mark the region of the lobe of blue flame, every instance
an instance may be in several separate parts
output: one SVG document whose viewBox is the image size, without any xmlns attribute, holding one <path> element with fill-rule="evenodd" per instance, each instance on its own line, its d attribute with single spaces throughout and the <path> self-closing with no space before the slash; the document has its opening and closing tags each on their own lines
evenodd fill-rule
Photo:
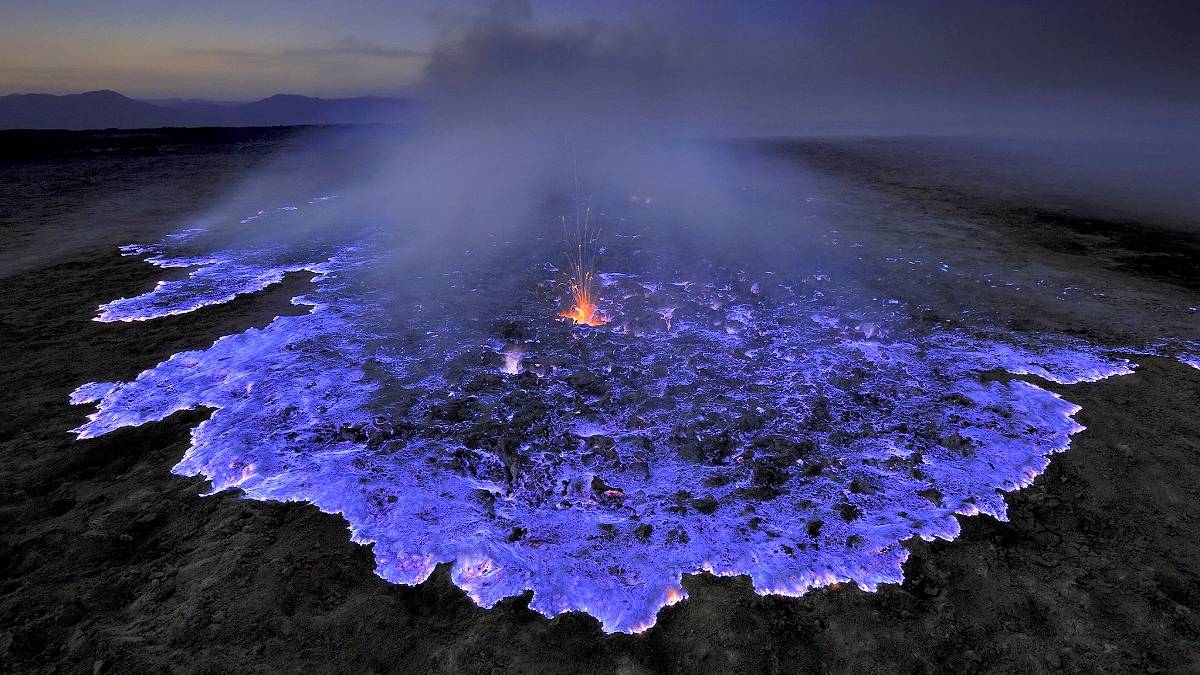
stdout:
<svg viewBox="0 0 1200 675">
<path fill-rule="evenodd" d="M 557 441 L 521 448 L 527 461 L 512 480 L 498 451 L 464 445 L 419 429 L 375 444 L 361 436 L 379 425 L 376 397 L 389 381 L 419 383 L 424 399 L 412 410 L 425 411 L 446 398 L 444 376 L 419 374 L 416 364 L 455 356 L 414 353 L 387 341 L 370 320 L 374 308 L 352 289 L 355 270 L 365 262 L 362 250 L 347 246 L 306 260 L 275 248 L 172 259 L 153 246 L 128 252 L 155 253 L 154 264 L 196 267 L 190 277 L 103 306 L 98 321 L 139 321 L 189 311 L 265 287 L 289 271 L 308 270 L 315 274 L 315 292 L 293 301 L 312 307 L 307 315 L 279 317 L 265 327 L 223 337 L 206 349 L 179 353 L 127 382 L 83 384 L 70 396 L 73 404 L 95 403 L 96 411 L 74 433 L 86 439 L 204 405 L 216 411 L 193 431 L 191 446 L 172 472 L 209 478 L 214 492 L 237 487 L 249 499 L 308 502 L 347 519 L 354 542 L 372 544 L 380 577 L 412 585 L 426 579 L 438 563 L 454 562 L 452 579 L 484 608 L 531 588 L 531 607 L 547 616 L 582 610 L 599 619 L 605 631 L 640 632 L 653 624 L 659 608 L 685 598 L 680 579 L 684 573 L 748 574 L 758 592 L 797 596 L 814 587 L 849 581 L 866 590 L 901 581 L 909 537 L 953 539 L 960 531 L 956 515 L 988 514 L 1005 520 L 1004 492 L 1027 486 L 1082 427 L 1072 419 L 1079 407 L 1026 380 L 986 380 L 982 374 L 1000 370 L 1067 384 L 1132 372 L 1130 364 L 1079 343 L 1052 339 L 1033 347 L 947 331 L 912 339 L 856 339 L 823 313 L 729 303 L 726 324 L 713 327 L 676 314 L 668 331 L 640 337 L 613 331 L 605 340 L 636 368 L 609 376 L 618 396 L 594 402 L 600 412 L 583 420 L 570 413 L 578 395 L 560 376 L 546 375 L 544 423 Z M 780 444 L 818 448 L 812 454 L 786 458 L 767 496 L 754 493 L 765 435 L 732 430 L 735 410 L 776 411 L 766 429 Z M 672 438 L 682 418 L 699 422 L 688 433 L 733 439 L 720 463 L 684 458 Z M 613 457 L 597 459 L 586 450 L 591 437 L 614 438 Z M 708 376 L 679 365 L 679 354 L 705 354 Z M 750 360 L 730 355 L 749 346 L 743 327 L 757 327 Z M 658 409 L 625 405 L 623 397 L 658 400 Z M 688 396 L 664 397 L 671 386 L 686 388 Z M 368 362 L 385 369 L 386 377 L 368 373 Z M 642 288 L 671 286 L 629 278 Z M 829 411 L 818 425 L 812 421 L 817 409 Z M 731 390 L 729 377 L 746 385 Z"/>
</svg>

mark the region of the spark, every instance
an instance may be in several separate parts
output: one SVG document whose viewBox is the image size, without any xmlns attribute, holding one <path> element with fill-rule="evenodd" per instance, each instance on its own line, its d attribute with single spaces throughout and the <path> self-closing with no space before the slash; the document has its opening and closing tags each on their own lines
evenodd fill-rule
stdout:
<svg viewBox="0 0 1200 675">
<path fill-rule="evenodd" d="M 595 285 L 596 276 L 595 269 L 596 255 L 593 244 L 599 235 L 599 230 L 593 231 L 590 226 L 590 208 L 587 208 L 583 224 L 575 229 L 573 250 L 568 256 L 568 269 L 570 276 L 568 287 L 572 300 L 572 306 L 567 310 L 560 313 L 561 317 L 570 319 L 576 323 L 591 326 L 599 326 L 605 324 L 607 319 L 599 309 L 597 302 L 598 298 Z M 566 232 L 566 221 L 563 217 L 564 233 Z"/>
</svg>

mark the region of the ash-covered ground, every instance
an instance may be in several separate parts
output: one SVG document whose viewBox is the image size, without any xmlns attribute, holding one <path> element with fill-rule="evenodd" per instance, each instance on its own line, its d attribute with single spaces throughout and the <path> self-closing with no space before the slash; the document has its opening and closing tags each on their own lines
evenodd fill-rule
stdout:
<svg viewBox="0 0 1200 675">
<path fill-rule="evenodd" d="M 925 141 L 772 142 L 738 150 L 772 156 L 797 172 L 738 189 L 749 214 L 766 203 L 789 219 L 716 230 L 692 226 L 668 200 L 588 195 L 601 236 L 597 288 L 604 325 L 579 327 L 558 316 L 565 304 L 558 212 L 579 213 L 580 198 L 550 203 L 520 236 L 467 241 L 437 261 L 368 225 L 302 247 L 203 234 L 231 222 L 247 230 L 336 207 L 334 184 L 353 172 L 354 134 L 231 131 L 21 136 L 5 165 L 4 336 L 3 661 L 16 670 L 152 670 L 603 671 L 1188 670 L 1197 666 L 1195 495 L 1199 330 L 1194 268 L 1200 236 L 1179 206 L 1131 213 L 1064 179 L 1025 182 L 1022 162 L 974 144 Z M 223 196 L 260 165 L 283 156 L 307 179 L 256 187 L 231 205 Z"/>
</svg>

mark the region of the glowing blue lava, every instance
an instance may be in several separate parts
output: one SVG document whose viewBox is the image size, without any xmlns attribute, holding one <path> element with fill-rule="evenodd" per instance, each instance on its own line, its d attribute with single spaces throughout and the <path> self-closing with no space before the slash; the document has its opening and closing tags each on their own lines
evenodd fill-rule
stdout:
<svg viewBox="0 0 1200 675">
<path fill-rule="evenodd" d="M 531 607 L 547 616 L 578 609 L 597 617 L 606 631 L 638 632 L 652 625 L 660 607 L 685 598 L 680 575 L 704 570 L 721 575 L 749 574 L 758 592 L 797 595 L 817 586 L 850 580 L 865 589 L 901 580 L 907 538 L 953 538 L 960 532 L 955 514 L 1005 516 L 1003 493 L 1029 484 L 1082 427 L 1071 418 L 1080 408 L 1015 374 L 1067 384 L 1131 372 L 1130 363 L 1078 342 L 1047 337 L 1032 345 L 1016 338 L 907 327 L 900 313 L 850 319 L 829 297 L 826 274 L 777 284 L 674 282 L 627 273 L 605 277 L 608 324 L 602 328 L 568 327 L 533 289 L 527 312 L 478 340 L 462 330 L 465 309 L 396 319 L 364 290 L 365 247 L 317 248 L 305 255 L 270 247 L 171 258 L 164 245 L 127 251 L 154 254 L 154 264 L 195 267 L 191 276 L 101 307 L 100 321 L 144 320 L 185 312 L 264 288 L 292 270 L 313 272 L 314 292 L 294 300 L 312 311 L 222 338 L 206 349 L 179 353 L 127 382 L 86 384 L 71 396 L 73 404 L 96 403 L 96 412 L 75 432 L 84 439 L 202 406 L 216 411 L 193 432 L 192 445 L 173 472 L 211 479 L 213 492 L 237 487 L 250 499 L 308 502 L 348 520 L 354 541 L 373 545 L 379 575 L 395 583 L 418 584 L 440 563 L 454 562 L 452 579 L 483 607 L 532 589 Z"/>
</svg>

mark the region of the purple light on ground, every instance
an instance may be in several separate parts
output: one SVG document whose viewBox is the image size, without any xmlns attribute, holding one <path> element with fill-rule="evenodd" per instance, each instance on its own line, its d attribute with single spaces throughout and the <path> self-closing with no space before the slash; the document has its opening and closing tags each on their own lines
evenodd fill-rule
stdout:
<svg viewBox="0 0 1200 675">
<path fill-rule="evenodd" d="M 683 573 L 749 574 L 758 593 L 799 595 L 814 587 L 849 581 L 866 590 L 901 581 L 909 537 L 953 539 L 960 532 L 956 514 L 1005 517 L 1004 492 L 1027 486 L 1082 427 L 1071 418 L 1080 408 L 1029 381 L 994 375 L 999 371 L 1067 384 L 1132 372 L 1130 363 L 1076 341 L 1045 336 L 1036 345 L 1012 336 L 909 332 L 896 314 L 885 328 L 873 321 L 838 319 L 840 309 L 796 281 L 767 302 L 761 283 L 739 287 L 612 275 L 605 279 L 609 325 L 571 328 L 554 318 L 555 307 L 532 306 L 515 335 L 416 344 L 395 338 L 361 289 L 362 248 L 344 248 L 325 260 L 295 260 L 272 248 L 202 256 L 193 275 L 140 296 L 102 306 L 102 320 L 143 320 L 190 311 L 263 288 L 293 269 L 314 272 L 315 290 L 293 301 L 313 310 L 220 339 L 207 349 L 178 353 L 129 382 L 84 384 L 70 397 L 97 407 L 75 434 L 89 438 L 201 406 L 216 411 L 193 431 L 191 446 L 173 472 L 212 480 L 212 492 L 238 487 L 250 499 L 306 502 L 346 518 L 354 541 L 373 545 L 379 575 L 395 583 L 418 584 L 440 563 L 453 562 L 452 579 L 483 607 L 532 589 L 531 607 L 547 616 L 582 610 L 597 618 L 606 631 L 638 632 L 652 625 L 660 608 L 684 598 Z M 455 336 L 461 316 L 408 320 L 409 334 Z"/>
</svg>

